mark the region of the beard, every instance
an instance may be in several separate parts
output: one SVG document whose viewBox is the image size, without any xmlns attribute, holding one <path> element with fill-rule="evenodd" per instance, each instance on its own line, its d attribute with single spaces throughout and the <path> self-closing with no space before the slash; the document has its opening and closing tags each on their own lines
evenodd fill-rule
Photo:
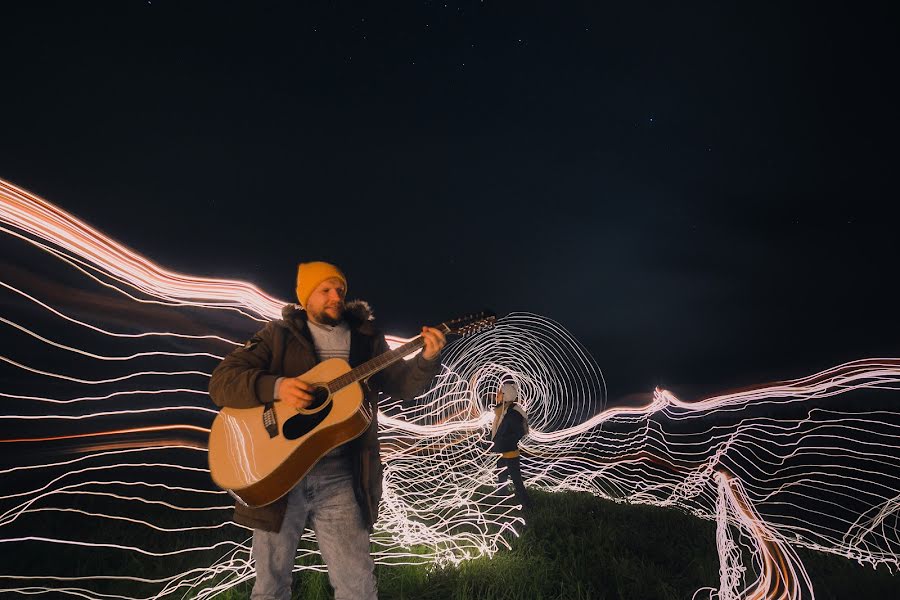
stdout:
<svg viewBox="0 0 900 600">
<path fill-rule="evenodd" d="M 339 324 L 343 319 L 343 312 L 344 308 L 342 303 L 336 307 L 337 318 L 329 313 L 327 308 L 317 312 L 310 312 L 309 317 L 316 322 L 325 325 L 334 326 Z"/>
</svg>

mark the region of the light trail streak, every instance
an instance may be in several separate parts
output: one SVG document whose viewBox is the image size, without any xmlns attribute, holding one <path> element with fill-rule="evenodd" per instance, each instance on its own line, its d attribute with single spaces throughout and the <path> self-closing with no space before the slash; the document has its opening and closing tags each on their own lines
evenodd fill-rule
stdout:
<svg viewBox="0 0 900 600">
<path fill-rule="evenodd" d="M 99 436 L 108 436 L 178 430 L 199 432 L 209 434 L 209 428 L 200 427 L 188 425 L 166 425 L 162 426 L 157 426 L 139 427 L 115 430 L 98 431 L 87 433 L 42 437 L 4 439 L 0 439 L 0 443 L 27 443 L 57 441 L 73 439 L 80 439 Z"/>
<path fill-rule="evenodd" d="M 115 274 L 105 272 L 82 259 L 69 256 L 59 250 L 4 227 L 0 227 L 0 231 L 14 237 L 22 240 L 62 261 L 103 287 L 116 292 L 135 302 L 149 305 L 172 306 L 190 306 L 198 303 L 175 300 L 155 300 L 139 297 L 112 282 L 108 282 L 94 273 L 102 274 L 106 277 L 126 287 L 138 288 L 127 280 Z M 230 310 L 257 321 L 265 321 L 266 319 L 253 315 L 241 309 L 226 305 L 218 305 L 214 303 L 203 303 L 198 305 L 225 310 Z"/>
<path fill-rule="evenodd" d="M 154 356 L 166 356 L 178 358 L 205 357 L 218 360 L 222 360 L 224 356 L 211 354 L 206 352 L 192 352 L 186 353 L 154 351 L 133 353 L 129 355 L 117 356 L 105 356 L 92 353 L 70 346 L 53 341 L 27 328 L 0 316 L 0 322 L 4 323 L 19 330 L 48 345 L 64 350 L 94 359 L 108 361 L 125 361 Z"/>
<path fill-rule="evenodd" d="M 230 344 L 234 346 L 241 346 L 241 342 L 229 340 L 219 336 L 209 335 L 189 335 L 173 332 L 145 332 L 130 334 L 114 332 L 68 316 L 30 295 L 0 280 L 0 286 L 10 291 L 18 294 L 24 297 L 45 309 L 49 312 L 69 322 L 108 336 L 124 338 L 142 338 L 154 336 L 201 340 L 205 339 L 222 341 Z"/>
<path fill-rule="evenodd" d="M 55 399 L 51 398 L 16 394 L 9 394 L 0 392 L 0 397 L 15 399 L 58 404 L 69 404 L 92 401 L 103 400 L 107 400 L 116 397 L 132 395 L 154 395 L 177 394 L 185 394 L 208 395 L 208 391 L 185 388 L 170 388 L 172 389 L 150 390 L 123 390 L 112 392 L 108 394 L 100 396 L 85 396 L 66 399 Z"/>
<path fill-rule="evenodd" d="M 209 408 L 190 406 L 171 406 L 148 409 L 126 409 L 93 413 L 88 413 L 80 415 L 0 415 L 0 420 L 48 420 L 52 419 L 69 420 L 81 420 L 113 416 L 148 414 L 153 414 L 163 411 L 185 411 L 207 413 L 216 415 L 218 411 Z M 209 433 L 209 428 L 199 428 L 198 431 Z"/>
<path fill-rule="evenodd" d="M 152 297 L 201 305 L 211 308 L 233 306 L 246 307 L 261 316 L 270 318 L 277 317 L 283 303 L 261 292 L 257 287 L 247 283 L 194 277 L 166 270 L 113 240 L 80 220 L 42 199 L 0 178 L 0 219 L 22 232 L 50 243 L 116 277 Z M 197 302 L 202 298 L 213 299 L 208 303 Z"/>
<path fill-rule="evenodd" d="M 870 358 L 845 363 L 808 376 L 686 401 L 661 388 L 628 405 L 606 406 L 604 376 L 582 345 L 558 324 L 533 314 L 518 313 L 502 318 L 494 330 L 451 343 L 443 354 L 443 369 L 432 389 L 410 409 L 388 399 L 382 406 L 379 418 L 385 466 L 382 517 L 372 538 L 378 565 L 453 564 L 506 549 L 522 523 L 512 492 L 496 487 L 496 456 L 488 452 L 492 399 L 502 380 L 516 381 L 533 429 L 523 441 L 522 471 L 528 485 L 551 491 L 586 491 L 614 501 L 672 507 L 716 523 L 721 566 L 719 585 L 695 593 L 721 599 L 814 597 L 814 588 L 795 552 L 802 547 L 900 570 L 900 413 L 896 408 L 900 371 L 899 358 Z M 0 569 L 0 592 L 98 598 L 211 597 L 253 577 L 248 530 L 231 522 L 230 497 L 213 487 L 206 468 L 205 437 L 215 411 L 204 390 L 214 359 L 224 355 L 259 328 L 259 321 L 278 317 L 281 303 L 249 284 L 193 277 L 163 269 L 32 194 L 0 180 L 1 243 L 16 244 L 17 261 L 33 264 L 39 278 L 0 281 L 8 338 L 0 365 L 4 378 L 0 441 L 9 449 L 0 460 L 0 545 L 10 556 Z M 156 557 L 153 572 L 105 571 L 124 552 Z M 296 570 L 322 570 L 311 531 L 304 534 Z M 74 279 L 90 301 L 32 282 Z M 79 561 L 41 561 L 62 547 Z M 173 387 L 172 376 L 191 380 Z M 102 388 L 84 395 L 83 385 Z"/>
<path fill-rule="evenodd" d="M 164 371 L 142 371 L 131 373 L 127 375 L 119 377 L 93 380 L 83 379 L 49 371 L 45 371 L 20 363 L 0 354 L 0 361 L 5 362 L 26 371 L 46 377 L 61 379 L 74 383 L 95 385 L 97 384 L 116 383 L 137 377 L 152 376 L 175 376 L 196 375 L 209 377 L 210 373 L 202 371 L 174 371 L 170 372 Z"/>
<path fill-rule="evenodd" d="M 725 600 L 741 599 L 754 600 L 798 600 L 814 596 L 811 581 L 795 551 L 778 533 L 769 528 L 754 508 L 740 480 L 734 479 L 721 472 L 717 472 L 715 477 L 719 490 L 717 543 L 721 554 L 728 557 L 722 562 L 720 591 L 710 596 Z M 740 562 L 739 545 L 735 542 L 729 529 L 735 525 L 743 529 L 752 544 L 756 578 L 749 584 L 743 580 L 747 571 Z"/>
</svg>

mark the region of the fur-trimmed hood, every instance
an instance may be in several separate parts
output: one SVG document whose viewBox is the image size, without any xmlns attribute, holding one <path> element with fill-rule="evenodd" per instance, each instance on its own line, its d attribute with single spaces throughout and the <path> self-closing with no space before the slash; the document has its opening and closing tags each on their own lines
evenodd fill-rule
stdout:
<svg viewBox="0 0 900 600">
<path fill-rule="evenodd" d="M 344 318 L 353 329 L 369 335 L 375 333 L 374 320 L 374 313 L 370 305 L 365 300 L 353 300 L 345 303 Z M 282 318 L 288 326 L 293 325 L 301 330 L 307 327 L 307 312 L 297 304 L 287 304 L 282 309 Z"/>
</svg>

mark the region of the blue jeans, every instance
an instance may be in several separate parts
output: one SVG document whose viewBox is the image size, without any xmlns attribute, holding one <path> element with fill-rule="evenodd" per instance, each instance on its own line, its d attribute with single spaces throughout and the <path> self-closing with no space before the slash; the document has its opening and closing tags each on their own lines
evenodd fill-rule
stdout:
<svg viewBox="0 0 900 600">
<path fill-rule="evenodd" d="M 371 554 L 368 528 L 363 522 L 360 509 L 354 494 L 352 473 L 345 457 L 326 456 L 289 493 L 288 505 L 282 528 L 276 533 L 254 529 L 252 550 L 256 566 L 256 579 L 251 596 L 251 600 L 289 600 L 291 596 L 292 573 L 298 545 L 308 519 L 316 535 L 320 551 L 328 570 L 329 580 L 335 592 L 335 600 L 377 600 L 374 564 Z"/>
</svg>

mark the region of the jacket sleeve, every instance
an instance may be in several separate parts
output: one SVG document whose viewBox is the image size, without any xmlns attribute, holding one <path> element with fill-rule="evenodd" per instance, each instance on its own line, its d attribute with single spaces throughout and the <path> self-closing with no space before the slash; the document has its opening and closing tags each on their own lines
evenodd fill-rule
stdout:
<svg viewBox="0 0 900 600">
<path fill-rule="evenodd" d="M 411 400 L 428 389 L 433 379 L 440 370 L 440 361 L 439 356 L 430 361 L 424 359 L 421 353 L 411 360 L 400 360 L 377 375 L 374 382 L 377 389 L 392 397 L 405 401 Z M 382 334 L 378 334 L 373 356 L 377 356 L 389 350 L 386 340 Z"/>
<path fill-rule="evenodd" d="M 214 403 L 220 407 L 243 408 L 252 408 L 274 400 L 274 388 L 278 375 L 268 371 L 271 363 L 273 338 L 277 333 L 277 327 L 270 323 L 250 339 L 243 347 L 235 349 L 215 368 L 210 379 L 209 394 Z"/>
</svg>

